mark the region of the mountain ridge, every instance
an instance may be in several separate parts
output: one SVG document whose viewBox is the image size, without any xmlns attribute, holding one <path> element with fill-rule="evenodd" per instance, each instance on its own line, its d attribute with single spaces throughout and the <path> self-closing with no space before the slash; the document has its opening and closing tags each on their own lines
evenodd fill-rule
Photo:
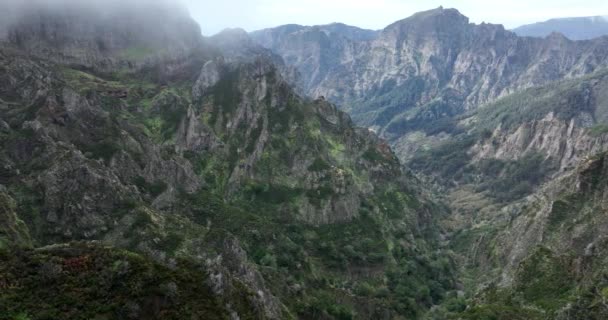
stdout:
<svg viewBox="0 0 608 320">
<path fill-rule="evenodd" d="M 345 107 L 358 124 L 373 128 L 383 137 L 389 139 L 396 149 L 411 148 L 397 140 L 423 122 L 440 121 L 515 91 L 566 77 L 575 77 L 589 73 L 605 64 L 604 49 L 608 44 L 606 40 L 601 38 L 593 41 L 573 42 L 557 35 L 544 39 L 521 38 L 499 25 L 483 24 L 479 25 L 469 24 L 467 19 L 456 10 L 434 9 L 397 22 L 379 38 L 370 42 L 336 42 L 328 47 L 313 38 L 296 37 L 273 50 L 299 70 L 303 80 L 300 84 L 304 92 L 312 96 L 323 96 Z M 435 28 L 434 19 L 445 20 L 445 32 Z M 420 32 L 408 33 L 398 28 L 421 28 Z M 300 50 L 305 45 L 316 50 Z"/>
<path fill-rule="evenodd" d="M 0 245 L 24 244 L 28 233 L 33 247 L 76 241 L 94 242 L 134 252 L 169 268 L 182 257 L 204 276 L 219 310 L 235 317 L 257 319 L 330 318 L 421 317 L 433 304 L 441 302 L 455 286 L 451 256 L 438 247 L 441 232 L 433 221 L 447 209 L 421 188 L 419 181 L 402 167 L 388 145 L 368 130 L 355 127 L 349 116 L 324 99 L 301 98 L 284 78 L 279 59 L 261 47 L 238 45 L 247 40 L 236 30 L 199 41 L 184 55 L 119 57 L 98 55 L 100 47 L 87 45 L 95 40 L 77 33 L 84 44 L 83 52 L 65 59 L 61 51 L 71 52 L 80 41 L 56 48 L 47 60 L 44 32 L 33 32 L 29 42 L 3 43 L 0 52 L 0 179 L 9 204 L 1 213 L 12 218 L 2 222 Z M 146 319 L 145 300 L 136 299 L 138 291 L 127 288 L 113 316 Z M 11 307 L 11 318 L 26 312 L 38 320 L 45 312 L 28 304 Z M 59 313 L 61 297 L 45 308 Z M 23 262 L 40 256 L 36 251 L 24 253 Z M 100 268 L 109 277 L 122 268 Z M 35 277 L 44 277 L 45 268 L 32 268 Z M 11 33 L 30 29 L 27 20 Z M 75 304 L 93 314 L 97 311 L 87 304 Z M 0 278 L 17 276 L 1 269 Z M 79 244 L 70 243 L 67 248 L 78 251 Z M 94 261 L 105 261 L 91 252 Z M 42 299 L 46 292 L 32 292 Z M 184 316 L 196 316 L 195 308 Z M 86 291 L 92 286 L 73 286 Z M 178 291 L 185 285 L 174 281 Z"/>
<path fill-rule="evenodd" d="M 93 19 L 91 25 L 73 31 L 66 26 L 85 24 L 90 12 L 80 17 L 42 11 L 39 18 L 14 22 L 0 46 L 0 217 L 0 284 L 0 304 L 10 311 L 5 318 L 67 318 L 79 312 L 89 318 L 147 319 L 151 318 L 312 319 L 486 319 L 604 318 L 608 287 L 605 265 L 606 151 L 608 144 L 608 40 L 572 41 L 557 32 L 544 39 L 521 38 L 499 25 L 473 24 L 457 10 L 440 8 L 416 14 L 375 33 L 338 24 L 319 27 L 286 26 L 251 34 L 235 28 L 206 39 L 182 11 L 162 12 L 173 19 L 150 22 L 136 0 L 116 15 L 135 15 L 130 22 Z M 38 284 L 62 283 L 61 292 L 39 288 Z M 90 298 L 78 302 L 78 292 Z M 97 293 L 109 303 L 100 305 Z"/>
<path fill-rule="evenodd" d="M 557 18 L 548 20 L 543 22 L 539 22 L 525 25 L 513 29 L 514 32 L 522 36 L 540 37 L 544 37 L 548 35 L 552 32 L 558 32 L 563 34 L 570 39 L 575 40 L 587 40 L 608 35 L 608 16 L 593 16 L 589 17 Z"/>
<path fill-rule="evenodd" d="M 579 185 L 580 171 L 591 163 L 600 166 L 606 150 L 605 85 L 608 37 L 576 41 L 556 32 L 544 38 L 521 37 L 499 25 L 473 24 L 456 10 L 439 8 L 413 15 L 388 27 L 374 40 L 336 42 L 326 46 L 326 39 L 295 33 L 277 40 L 273 49 L 300 72 L 306 81 L 299 84 L 310 96 L 322 96 L 343 106 L 356 123 L 370 128 L 389 141 L 398 156 L 415 175 L 430 185 L 450 209 L 450 214 L 440 220 L 448 247 L 455 251 L 459 277 L 470 299 L 460 313 L 449 308 L 455 299 L 439 307 L 431 317 L 474 319 L 522 319 L 569 318 L 568 313 L 602 319 L 603 309 L 591 306 L 602 299 L 603 281 L 596 288 L 592 284 L 602 274 L 603 244 L 591 239 L 596 233 L 587 220 L 600 221 L 604 210 L 598 197 L 579 199 L 581 192 L 571 189 Z M 591 170 L 582 180 L 604 181 L 604 172 Z M 593 260 L 584 254 L 584 246 L 602 247 Z M 575 224 L 576 240 L 568 235 L 569 222 Z M 560 221 L 552 224 L 548 215 Z"/>
</svg>

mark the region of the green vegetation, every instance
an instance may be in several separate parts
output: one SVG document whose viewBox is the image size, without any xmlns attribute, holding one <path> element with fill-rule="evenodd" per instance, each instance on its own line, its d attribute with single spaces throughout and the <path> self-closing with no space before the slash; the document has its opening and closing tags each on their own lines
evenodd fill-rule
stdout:
<svg viewBox="0 0 608 320">
<path fill-rule="evenodd" d="M 168 186 L 165 182 L 158 180 L 152 183 L 147 182 L 144 177 L 139 176 L 134 179 L 133 183 L 138 187 L 140 191 L 149 194 L 154 198 L 158 197 L 161 194 L 166 190 Z"/>
<path fill-rule="evenodd" d="M 61 71 L 67 85 L 79 93 L 85 93 L 94 91 L 101 92 L 106 92 L 116 90 L 124 89 L 124 86 L 120 83 L 116 81 L 107 81 L 102 78 L 96 76 L 82 71 L 68 68 L 62 68 Z"/>
<path fill-rule="evenodd" d="M 551 160 L 546 160 L 543 155 L 539 154 L 530 153 L 515 161 L 501 161 L 493 159 L 480 161 L 479 170 L 487 179 L 477 187 L 479 191 L 489 191 L 491 196 L 500 201 L 509 201 L 521 198 L 531 193 L 536 186 L 540 185 L 549 174 L 554 170 Z"/>
<path fill-rule="evenodd" d="M 111 319 L 132 317 L 154 319 L 181 319 L 188 317 L 211 319 L 229 319 L 226 311 L 222 309 L 222 305 L 205 285 L 205 277 L 191 261 L 179 259 L 175 268 L 169 269 L 141 256 L 125 251 L 80 244 L 73 244 L 69 246 L 57 246 L 34 250 L 14 250 L 10 252 L 0 252 L 0 284 L 2 291 L 0 295 L 0 319 L 12 320 L 17 319 Z"/>
<path fill-rule="evenodd" d="M 331 165 L 321 158 L 316 158 L 315 160 L 308 168 L 309 171 L 318 172 L 325 171 L 331 169 Z"/>
<path fill-rule="evenodd" d="M 109 162 L 112 158 L 121 148 L 116 143 L 108 141 L 90 145 L 85 145 L 87 144 L 81 146 L 82 150 L 85 154 L 87 156 L 93 159 L 97 159 L 102 160 Z"/>
<path fill-rule="evenodd" d="M 589 134 L 592 136 L 596 137 L 601 136 L 607 133 L 608 133 L 608 125 L 606 124 L 597 124 L 589 129 Z"/>
<path fill-rule="evenodd" d="M 470 148 L 478 139 L 473 135 L 467 135 L 456 140 L 451 140 L 429 150 L 418 152 L 410 163 L 411 167 L 427 174 L 439 176 L 448 183 L 454 181 L 469 183 L 475 182 L 477 191 L 486 192 L 492 197 L 499 201 L 504 202 L 518 199 L 529 194 L 549 176 L 555 169 L 551 159 L 547 159 L 540 153 L 528 153 L 518 160 L 481 159 L 478 163 L 473 162 L 468 152 Z"/>
<path fill-rule="evenodd" d="M 548 222 L 548 226 L 551 231 L 555 231 L 555 229 L 559 228 L 563 223 L 568 221 L 570 217 L 573 213 L 580 212 L 584 204 L 584 199 L 579 195 L 573 195 L 559 199 L 553 203 Z"/>
<path fill-rule="evenodd" d="M 519 92 L 508 96 L 481 108 L 477 112 L 478 122 L 479 126 L 492 130 L 500 126 L 504 129 L 510 129 L 523 123 L 541 119 L 551 112 L 558 118 L 567 121 L 584 110 L 593 114 L 595 112 L 589 102 L 585 97 L 585 93 L 591 86 L 594 81 L 603 77 L 607 74 L 605 70 L 594 74 L 577 79 L 560 81 L 540 87 L 536 87 Z"/>
<path fill-rule="evenodd" d="M 472 168 L 468 167 L 472 159 L 468 153 L 469 148 L 476 142 L 475 137 L 471 136 L 466 136 L 456 140 L 446 142 L 435 148 L 417 153 L 410 163 L 412 169 L 431 174 L 435 173 L 449 181 L 451 179 L 463 179 L 468 172 Z"/>
<path fill-rule="evenodd" d="M 514 290 L 521 292 L 526 302 L 534 304 L 548 311 L 555 311 L 565 305 L 573 289 L 574 277 L 568 268 L 571 262 L 568 257 L 564 257 L 554 256 L 550 250 L 544 248 L 540 248 L 520 265 L 520 272 L 518 272 L 518 280 Z"/>
<path fill-rule="evenodd" d="M 107 206 L 108 215 L 90 224 L 90 237 L 136 251 L 144 251 L 171 265 L 169 269 L 132 253 L 80 244 L 27 251 L 10 248 L 9 239 L 0 233 L 0 246 L 11 253 L 0 257 L 0 275 L 19 281 L 16 289 L 0 297 L 0 309 L 7 307 L 6 318 L 57 319 L 67 318 L 108 319 L 128 317 L 130 312 L 140 312 L 142 318 L 194 318 L 222 316 L 226 301 L 212 300 L 206 286 L 205 268 L 183 258 L 197 255 L 211 260 L 222 253 L 221 263 L 238 270 L 244 262 L 261 273 L 267 286 L 297 318 L 355 319 L 366 307 L 376 315 L 419 317 L 444 299 L 454 287 L 452 258 L 442 250 L 430 250 L 437 233 L 426 219 L 439 208 L 400 179 L 399 163 L 392 157 L 387 157 L 371 138 L 360 136 L 344 121 L 327 121 L 325 111 L 332 117 L 335 109 L 298 98 L 285 83 L 273 80 L 273 72 L 266 73 L 267 97 L 251 97 L 259 88 L 248 76 L 259 73 L 257 67 L 243 66 L 229 72 L 198 101 L 192 101 L 189 81 L 169 83 L 154 82 L 154 70 L 140 73 L 119 72 L 104 75 L 70 69 L 61 70 L 63 81 L 57 87 L 70 86 L 91 108 L 85 117 L 55 124 L 60 143 L 49 157 L 54 161 L 78 149 L 88 158 L 104 162 L 79 159 L 78 165 L 94 165 L 102 188 L 115 186 L 119 190 L 133 190 L 134 195 L 106 195 L 123 199 Z M 65 221 L 82 221 L 78 209 L 61 211 L 56 219 L 46 211 L 45 185 L 39 184 L 40 179 L 30 179 L 31 184 L 19 181 L 11 185 L 10 194 L 15 197 L 17 215 L 27 223 L 37 246 L 71 239 L 70 229 L 61 225 Z M 201 182 L 202 188 L 191 193 L 149 175 L 148 165 L 168 160 L 179 166 L 174 175 L 178 181 L 193 168 Z M 190 107 L 206 128 L 192 137 L 205 141 L 188 151 L 175 134 Z M 243 319 L 254 318 L 247 286 L 230 278 L 232 289 L 229 301 Z M 85 262 L 76 272 L 47 273 L 73 259 Z M 22 176 L 45 178 L 44 167 L 20 166 Z M 179 199 L 164 198 L 158 207 L 151 202 L 170 187 L 178 190 Z M 22 131 L 24 141 L 33 141 L 40 133 Z M 146 50 L 134 50 L 129 56 L 146 55 Z M 239 259 L 229 257 L 228 249 L 236 251 Z M 97 192 L 92 187 L 82 197 Z M 13 144 L 14 136 L 5 138 Z"/>
<path fill-rule="evenodd" d="M 573 261 L 571 256 L 565 255 L 560 256 L 543 247 L 539 247 L 521 263 L 517 271 L 514 287 L 500 288 L 492 286 L 483 291 L 482 300 L 477 302 L 470 308 L 459 314 L 459 318 L 468 319 L 553 319 L 556 313 L 569 304 L 575 305 L 579 303 L 585 303 L 580 300 L 576 303 L 576 296 L 581 294 L 576 287 L 575 275 L 571 271 L 570 266 Z M 575 313 L 575 307 L 571 313 Z"/>
<path fill-rule="evenodd" d="M 385 160 L 385 156 L 376 149 L 374 148 L 370 148 L 366 150 L 366 152 L 361 157 L 371 162 L 380 162 L 384 160 Z"/>
<path fill-rule="evenodd" d="M 308 289 L 293 297 L 289 295 L 284 296 L 286 303 L 301 316 L 318 317 L 323 314 L 336 318 L 351 319 L 356 313 L 348 303 L 338 303 L 326 297 L 349 293 L 370 299 L 381 305 L 385 305 L 398 314 L 421 315 L 427 307 L 442 300 L 452 287 L 454 267 L 444 254 L 422 255 L 414 251 L 414 243 L 408 248 L 398 245 L 393 248 L 385 231 L 385 222 L 375 219 L 370 213 L 364 213 L 353 221 L 319 226 L 309 226 L 285 216 L 273 214 L 283 203 L 276 198 L 265 199 L 259 195 L 246 201 L 229 205 L 213 194 L 204 192 L 196 195 L 185 195 L 181 203 L 186 206 L 182 211 L 192 213 L 193 222 L 214 225 L 214 232 L 207 237 L 220 237 L 223 232 L 237 234 L 253 261 L 264 267 L 263 272 L 276 281 L 276 290 L 281 291 L 285 283 L 296 283 Z M 361 280 L 353 281 L 343 275 L 345 269 L 356 270 L 360 268 L 376 268 L 381 271 L 376 276 L 366 277 L 366 284 L 362 287 Z M 280 198 L 290 199 L 290 192 L 279 191 Z M 397 261 L 397 265 L 385 270 L 390 261 Z M 386 210 L 400 210 L 400 206 L 395 208 L 390 207 Z M 395 196 L 387 192 L 386 198 Z M 383 279 L 385 274 L 388 278 L 387 283 Z M 400 230 L 405 233 L 410 231 Z"/>
</svg>

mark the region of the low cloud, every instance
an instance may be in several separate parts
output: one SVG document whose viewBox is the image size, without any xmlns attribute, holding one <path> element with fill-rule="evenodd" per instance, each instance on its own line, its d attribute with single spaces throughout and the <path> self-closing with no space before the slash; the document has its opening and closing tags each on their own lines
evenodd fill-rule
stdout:
<svg viewBox="0 0 608 320">
<path fill-rule="evenodd" d="M 54 14 L 69 15 L 76 15 L 84 17 L 89 17 L 96 20 L 103 19 L 109 19 L 118 16 L 122 16 L 126 19 L 167 19 L 169 11 L 171 17 L 183 17 L 184 19 L 188 17 L 187 7 L 183 5 L 181 1 L 161 0 L 0 0 L 0 39 L 6 39 L 8 33 L 11 26 L 18 22 L 27 19 L 36 19 L 41 12 Z M 138 15 L 132 15 L 135 11 Z"/>
</svg>

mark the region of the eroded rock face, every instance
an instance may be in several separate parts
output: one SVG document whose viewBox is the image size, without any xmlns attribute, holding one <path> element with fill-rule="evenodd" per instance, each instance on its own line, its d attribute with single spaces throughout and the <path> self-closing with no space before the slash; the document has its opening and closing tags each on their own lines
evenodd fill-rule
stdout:
<svg viewBox="0 0 608 320">
<path fill-rule="evenodd" d="M 206 86 L 200 80 L 195 85 L 194 92 L 204 92 L 190 109 L 178 135 L 180 148 L 186 151 L 200 150 L 206 142 L 212 152 L 233 154 L 239 159 L 238 164 L 228 168 L 229 176 L 227 183 L 231 194 L 238 193 L 244 183 L 271 183 L 290 189 L 297 193 L 306 192 L 320 198 L 301 197 L 297 212 L 302 220 L 314 224 L 323 224 L 349 221 L 358 216 L 362 199 L 371 196 L 376 190 L 375 184 L 382 184 L 393 175 L 401 176 L 398 162 L 389 147 L 368 130 L 356 129 L 348 116 L 323 99 L 310 102 L 293 95 L 286 81 L 282 79 L 277 68 L 265 60 L 258 60 L 252 64 L 244 65 L 225 64 L 216 68 L 204 67 L 200 79 L 214 78 L 215 85 L 203 90 Z M 318 140 L 318 146 L 297 143 L 293 138 Z M 222 100 L 217 97 L 228 93 L 238 95 L 236 100 Z M 276 148 L 281 144 L 290 152 L 281 151 Z M 266 167 L 268 161 L 276 161 L 271 169 Z M 210 120 L 206 124 L 199 121 L 203 116 Z M 216 70 L 222 70 L 219 79 L 215 78 Z M 275 157 L 284 152 L 282 160 Z M 369 155 L 374 159 L 365 159 L 364 155 Z M 321 167 L 312 170 L 316 163 Z M 332 151 L 326 147 L 337 148 Z"/>
<path fill-rule="evenodd" d="M 567 174 L 550 182 L 537 192 L 520 203 L 512 205 L 513 217 L 508 228 L 499 232 L 496 236 L 494 248 L 501 248 L 498 258 L 506 264 L 501 272 L 501 285 L 506 286 L 513 286 L 522 272 L 520 264 L 539 247 L 545 248 L 557 256 L 568 253 L 583 266 L 573 271 L 578 279 L 587 279 L 595 277 L 602 268 L 600 261 L 605 261 L 606 233 L 608 226 L 605 213 L 607 209 L 606 200 L 607 192 L 605 183 L 608 176 L 606 169 L 606 156 L 603 152 L 600 156 L 586 158 L 573 170 Z"/>
<path fill-rule="evenodd" d="M 215 293 L 224 298 L 226 302 L 226 308 L 232 311 L 233 318 L 238 318 L 238 314 L 235 309 L 237 308 L 231 300 L 236 296 L 243 295 L 242 289 L 235 285 L 235 281 L 251 290 L 251 291 L 245 294 L 245 299 L 251 303 L 255 309 L 250 311 L 258 317 L 265 319 L 280 319 L 284 316 L 282 303 L 266 288 L 265 280 L 255 266 L 250 263 L 247 257 L 247 253 L 243 250 L 237 239 L 230 238 L 223 241 L 220 247 L 222 253 L 218 256 L 206 258 L 205 264 L 209 271 L 210 275 L 210 283 Z"/>
<path fill-rule="evenodd" d="M 303 76 L 300 85 L 308 95 L 315 97 L 322 96 L 344 107 L 358 124 L 373 128 L 399 150 L 414 150 L 424 145 L 423 141 L 402 138 L 425 127 L 441 126 L 443 120 L 463 113 L 522 89 L 545 84 L 556 80 L 581 76 L 606 66 L 607 38 L 599 38 L 591 41 L 573 42 L 558 34 L 542 39 L 520 37 L 498 25 L 485 24 L 475 25 L 455 10 L 441 8 L 420 13 L 386 27 L 377 37 L 366 40 L 353 40 L 315 28 L 290 28 L 284 27 L 252 33 L 254 39 L 281 55 L 287 64 L 296 67 Z M 411 154 L 398 154 L 402 160 L 408 159 Z"/>
<path fill-rule="evenodd" d="M 208 58 L 200 52 L 193 59 L 152 61 L 144 68 L 135 67 L 122 74 L 114 63 L 94 65 L 91 69 L 76 68 L 74 64 L 89 63 L 80 57 L 40 59 L 9 45 L 0 49 L 0 183 L 6 186 L 6 193 L 16 198 L 15 213 L 26 222 L 36 246 L 75 240 L 101 241 L 105 244 L 134 250 L 168 266 L 175 266 L 177 257 L 184 257 L 202 265 L 203 269 L 215 275 L 216 294 L 224 301 L 233 318 L 283 319 L 295 312 L 315 317 L 314 301 L 306 301 L 306 311 L 295 311 L 295 305 L 283 305 L 318 289 L 308 277 L 313 268 L 327 268 L 349 281 L 371 278 L 381 286 L 390 266 L 384 262 L 394 255 L 388 244 L 399 233 L 399 264 L 418 250 L 426 250 L 425 238 L 434 242 L 438 232 L 434 227 L 432 213 L 444 210 L 434 205 L 432 197 L 420 190 L 418 180 L 404 172 L 388 145 L 367 129 L 356 128 L 349 117 L 323 98 L 311 101 L 296 94 L 286 79 L 283 65 L 275 66 L 275 58 L 262 48 L 248 48 L 262 54 L 243 59 L 238 50 L 223 58 L 216 54 Z M 368 313 L 392 315 L 397 313 L 378 302 L 359 297 L 367 303 L 351 307 Z M 352 229 L 344 235 L 353 239 L 365 233 L 363 244 L 345 244 L 342 238 L 327 231 L 332 225 Z M 336 267 L 349 259 L 362 266 L 353 268 L 356 277 Z M 302 240 L 304 236 L 324 237 L 323 244 Z M 219 49 L 232 49 L 236 38 L 219 44 Z M 451 273 L 440 285 L 451 287 Z M 329 253 L 332 263 L 315 257 Z M 354 285 L 341 289 L 348 298 Z M 410 306 L 412 314 L 427 307 Z M 419 258 L 421 265 L 436 255 Z M 339 253 L 344 246 L 349 256 Z M 96 52 L 85 45 L 87 52 Z M 321 290 L 330 290 L 328 283 Z"/>
<path fill-rule="evenodd" d="M 492 158 L 507 160 L 516 160 L 527 154 L 535 152 L 540 153 L 557 162 L 560 171 L 572 168 L 585 158 L 599 153 L 608 149 L 608 137 L 604 135 L 589 135 L 592 115 L 584 113 L 568 122 L 557 118 L 553 113 L 549 113 L 541 120 L 523 124 L 513 131 L 505 133 L 501 128 L 497 128 L 489 139 L 472 147 L 471 153 L 475 155 L 476 160 Z"/>
<path fill-rule="evenodd" d="M 220 70 L 220 66 L 222 65 L 222 61 L 207 61 L 204 65 L 196 82 L 192 90 L 192 94 L 194 99 L 200 99 L 203 95 L 207 93 L 207 90 L 215 85 L 219 82 L 221 75 L 222 70 Z"/>
</svg>

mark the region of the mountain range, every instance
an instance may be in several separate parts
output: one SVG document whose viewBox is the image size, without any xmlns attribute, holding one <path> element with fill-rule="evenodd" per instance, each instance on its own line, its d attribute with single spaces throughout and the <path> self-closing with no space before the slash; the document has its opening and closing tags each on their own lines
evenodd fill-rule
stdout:
<svg viewBox="0 0 608 320">
<path fill-rule="evenodd" d="M 440 8 L 416 14 L 376 32 L 340 24 L 317 26 L 288 25 L 249 33 L 233 28 L 206 39 L 186 11 L 159 0 L 143 8 L 138 0 L 56 8 L 35 3 L 0 25 L 0 306 L 2 319 L 606 319 L 608 294 L 606 194 L 608 134 L 608 37 L 577 42 L 555 32 L 544 38 L 521 37 L 499 25 L 473 24 L 455 9 Z"/>
<path fill-rule="evenodd" d="M 562 18 L 552 19 L 542 22 L 524 25 L 514 29 L 513 31 L 520 36 L 541 37 L 545 37 L 554 32 L 560 33 L 572 40 L 587 40 L 608 35 L 608 16 L 595 16 L 593 17 Z"/>
</svg>

